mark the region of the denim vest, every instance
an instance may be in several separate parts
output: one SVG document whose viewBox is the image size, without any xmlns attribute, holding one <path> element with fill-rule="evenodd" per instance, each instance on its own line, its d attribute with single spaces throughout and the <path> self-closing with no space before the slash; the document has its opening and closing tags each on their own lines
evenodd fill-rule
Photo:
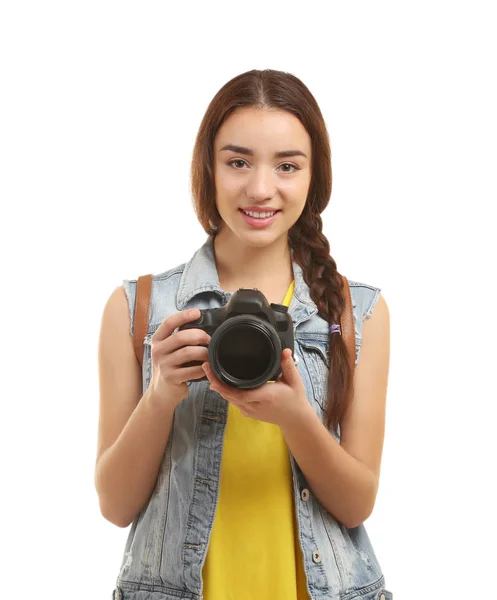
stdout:
<svg viewBox="0 0 497 600">
<path fill-rule="evenodd" d="M 207 381 L 196 381 L 188 384 L 188 394 L 175 409 L 171 432 L 162 460 L 155 488 L 148 502 L 132 522 L 113 596 L 114 600 L 202 600 L 202 572 L 218 500 L 220 469 L 228 404 L 218 393 L 210 390 Z M 347 529 L 324 508 L 313 494 L 293 456 L 289 453 L 293 477 L 293 489 L 302 555 L 311 600 L 331 599 L 336 600 L 389 600 L 394 596 L 384 588 L 384 578 L 364 526 Z M 224 305 L 233 293 L 221 290 L 215 263 L 212 236 L 204 244 L 187 263 L 153 276 L 148 331 L 144 343 L 143 374 L 143 393 L 151 380 L 151 336 L 168 315 L 190 308 L 218 308 Z M 294 325 L 295 361 L 304 384 L 308 400 L 322 420 L 327 400 L 329 324 L 318 313 L 303 277 L 302 268 L 293 260 L 295 287 L 289 310 Z M 359 356 L 363 320 L 370 316 L 381 289 L 349 280 L 354 315 L 356 364 Z M 130 332 L 133 336 L 133 326 L 136 280 L 124 280 L 123 285 L 128 299 L 131 323 Z"/>
</svg>

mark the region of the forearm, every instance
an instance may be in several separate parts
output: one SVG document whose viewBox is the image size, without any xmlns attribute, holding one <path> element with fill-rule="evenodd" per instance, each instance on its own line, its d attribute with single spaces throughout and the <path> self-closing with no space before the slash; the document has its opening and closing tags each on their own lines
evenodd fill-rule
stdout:
<svg viewBox="0 0 497 600">
<path fill-rule="evenodd" d="M 349 528 L 357 526 L 366 520 L 372 511 L 376 497 L 377 483 L 375 476 L 369 468 L 346 452 L 332 436 L 310 406 L 303 419 L 297 422 L 285 424 L 281 429 L 289 448 L 315 495 L 327 510 L 339 521 Z"/>
<path fill-rule="evenodd" d="M 95 484 L 99 499 L 101 511 L 105 518 L 122 528 L 128 526 L 151 496 L 155 485 L 164 452 L 170 433 L 174 411 L 174 406 L 168 404 L 155 397 L 149 387 L 133 412 L 118 438 L 101 456 L 96 467 L 95 476 Z"/>
</svg>

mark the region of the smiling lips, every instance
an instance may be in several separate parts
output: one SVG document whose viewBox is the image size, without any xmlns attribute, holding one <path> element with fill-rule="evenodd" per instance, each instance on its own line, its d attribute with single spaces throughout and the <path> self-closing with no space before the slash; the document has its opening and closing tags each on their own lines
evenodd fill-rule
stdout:
<svg viewBox="0 0 497 600">
<path fill-rule="evenodd" d="M 264 227 L 272 223 L 276 219 L 278 214 L 280 210 L 273 209 L 270 207 L 265 207 L 264 211 L 260 208 L 257 210 L 239 209 L 244 219 L 247 223 L 253 227 L 259 228 Z"/>
</svg>

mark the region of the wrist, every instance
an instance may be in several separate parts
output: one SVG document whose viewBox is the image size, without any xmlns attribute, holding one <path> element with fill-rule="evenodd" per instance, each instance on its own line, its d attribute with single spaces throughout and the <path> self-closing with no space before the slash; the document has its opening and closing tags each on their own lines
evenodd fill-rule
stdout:
<svg viewBox="0 0 497 600">
<path fill-rule="evenodd" d="M 153 411 L 161 414 L 174 412 L 176 407 L 179 402 L 172 391 L 159 388 L 152 382 L 151 382 L 146 392 L 147 403 Z"/>
<path fill-rule="evenodd" d="M 291 413 L 280 425 L 283 435 L 290 434 L 301 429 L 314 420 L 318 418 L 314 410 L 306 399 L 306 403 L 301 406 L 297 411 Z"/>
</svg>

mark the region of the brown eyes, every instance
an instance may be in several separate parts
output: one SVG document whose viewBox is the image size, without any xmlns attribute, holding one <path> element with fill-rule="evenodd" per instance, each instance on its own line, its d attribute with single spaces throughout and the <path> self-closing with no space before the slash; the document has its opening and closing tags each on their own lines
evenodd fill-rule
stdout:
<svg viewBox="0 0 497 600">
<path fill-rule="evenodd" d="M 296 171 L 296 170 L 300 170 L 300 168 L 290 163 L 284 163 L 280 166 L 292 167 L 293 171 L 287 170 L 282 171 L 285 173 L 292 173 Z M 243 163 L 247 164 L 245 160 L 241 159 L 234 159 L 226 163 L 231 166 L 232 166 L 237 170 L 242 170 L 237 167 L 234 167 L 235 163 Z"/>
</svg>

